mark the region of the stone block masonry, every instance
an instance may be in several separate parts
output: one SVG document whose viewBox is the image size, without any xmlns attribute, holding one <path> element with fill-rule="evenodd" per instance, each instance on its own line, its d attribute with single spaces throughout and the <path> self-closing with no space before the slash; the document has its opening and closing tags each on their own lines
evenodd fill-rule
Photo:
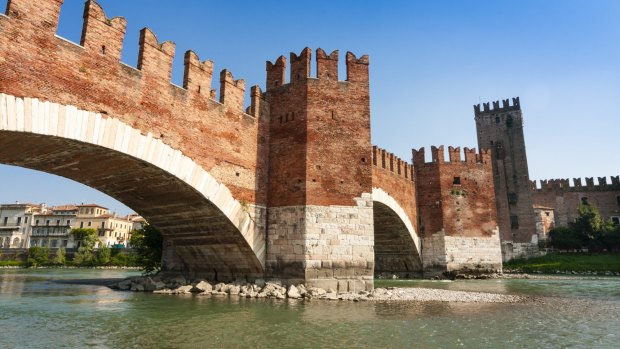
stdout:
<svg viewBox="0 0 620 349">
<path fill-rule="evenodd" d="M 369 290 L 373 289 L 374 265 L 374 236 L 372 200 L 370 194 L 365 194 L 356 200 L 357 206 L 319 206 L 315 205 L 269 208 L 269 219 L 267 257 L 267 273 L 287 280 L 290 284 L 304 281 L 309 286 L 335 290 L 339 292 L 352 292 L 362 290 Z"/>
<path fill-rule="evenodd" d="M 424 244 L 423 255 L 425 276 L 429 276 L 435 273 L 440 273 L 447 272 L 451 274 L 464 273 L 468 274 L 501 272 L 502 268 L 502 258 L 500 246 L 499 231 L 495 230 L 493 234 L 489 237 L 478 237 L 446 236 L 445 232 L 441 231 L 424 238 Z"/>
</svg>

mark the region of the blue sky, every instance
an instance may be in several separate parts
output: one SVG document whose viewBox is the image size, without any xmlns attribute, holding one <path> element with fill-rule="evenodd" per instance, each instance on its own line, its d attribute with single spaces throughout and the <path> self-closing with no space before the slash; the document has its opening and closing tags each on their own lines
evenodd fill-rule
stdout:
<svg viewBox="0 0 620 349">
<path fill-rule="evenodd" d="M 432 145 L 477 146 L 472 104 L 520 95 L 525 121 L 525 135 L 531 179 L 619 175 L 620 171 L 618 151 L 620 146 L 620 33 L 620 0 L 588 0 L 450 1 L 446 0 L 402 1 L 217 1 L 99 0 L 109 17 L 124 16 L 129 21 L 122 60 L 131 66 L 136 66 L 139 30 L 146 26 L 154 30 L 160 41 L 172 40 L 178 45 L 173 70 L 173 83 L 181 84 L 183 72 L 183 53 L 191 48 L 203 59 L 213 59 L 216 73 L 225 68 L 231 70 L 235 78 L 246 78 L 247 85 L 264 85 L 265 61 L 305 48 L 339 49 L 343 59 L 346 51 L 371 55 L 372 141 L 406 159 L 411 159 L 411 148 Z M 102 194 L 74 182 L 28 170 L 0 165 L 0 202 L 22 201 L 58 203 L 88 201 L 101 203 L 124 214 L 131 210 Z M 58 34 L 78 43 L 81 32 L 83 0 L 64 0 Z M 0 0 L 0 10 L 4 11 L 6 0 Z M 342 61 L 340 77 L 345 75 Z"/>
</svg>

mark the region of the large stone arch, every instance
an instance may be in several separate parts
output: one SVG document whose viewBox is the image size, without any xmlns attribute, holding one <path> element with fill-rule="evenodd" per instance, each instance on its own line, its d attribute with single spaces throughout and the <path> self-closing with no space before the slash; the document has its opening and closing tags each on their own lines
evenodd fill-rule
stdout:
<svg viewBox="0 0 620 349">
<path fill-rule="evenodd" d="M 420 254 L 421 239 L 417 234 L 411 221 L 405 211 L 395 199 L 380 188 L 373 188 L 372 199 L 373 197 L 373 215 L 375 235 L 374 240 L 375 246 L 375 274 L 379 275 L 384 274 L 394 274 L 402 276 L 413 276 L 422 273 L 421 252 Z"/>
<path fill-rule="evenodd" d="M 166 239 L 165 267 L 207 277 L 217 277 L 222 280 L 243 276 L 258 276 L 263 274 L 265 256 L 264 209 L 236 200 L 226 186 L 220 183 L 204 169 L 180 151 L 172 148 L 162 141 L 115 118 L 77 109 L 73 106 L 0 94 L 0 163 L 18 166 L 42 171 L 71 179 L 106 193 L 135 210 L 163 233 Z"/>
</svg>

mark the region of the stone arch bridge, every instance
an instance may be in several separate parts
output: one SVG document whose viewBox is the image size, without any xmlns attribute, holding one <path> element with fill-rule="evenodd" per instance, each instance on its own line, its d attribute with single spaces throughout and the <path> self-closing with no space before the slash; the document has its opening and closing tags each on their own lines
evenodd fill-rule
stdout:
<svg viewBox="0 0 620 349">
<path fill-rule="evenodd" d="M 171 41 L 160 42 L 150 29 L 141 30 L 137 69 L 119 62 L 126 25 L 125 18 L 108 18 L 96 1 L 86 1 L 81 43 L 73 43 L 55 35 L 62 0 L 10 0 L 5 15 L 0 15 L 0 163 L 30 168 L 66 177 L 107 193 L 138 212 L 165 235 L 164 268 L 198 276 L 228 280 L 238 278 L 278 277 L 341 290 L 372 289 L 374 272 L 410 274 L 422 272 L 421 241 L 415 230 L 417 223 L 413 166 L 370 144 L 368 58 L 347 53 L 347 80 L 338 80 L 338 50 L 328 55 L 321 48 L 316 51 L 317 77 L 310 77 L 310 49 L 290 55 L 290 74 L 288 79 L 286 57 L 267 63 L 267 86 L 264 92 L 257 86 L 252 87 L 250 105 L 244 109 L 245 80 L 237 80 L 225 69 L 219 75 L 219 100 L 212 86 L 213 62 L 200 60 L 195 52 L 186 51 L 183 87 L 170 83 L 175 46 Z"/>
</svg>

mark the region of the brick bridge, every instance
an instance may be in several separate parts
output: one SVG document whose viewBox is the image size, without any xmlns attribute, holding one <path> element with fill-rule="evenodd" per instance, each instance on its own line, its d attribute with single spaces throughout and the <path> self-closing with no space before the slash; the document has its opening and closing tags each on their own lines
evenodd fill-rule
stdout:
<svg viewBox="0 0 620 349">
<path fill-rule="evenodd" d="M 435 242 L 427 263 L 422 261 L 423 238 L 416 231 L 427 206 L 416 202 L 416 168 L 370 143 L 368 56 L 346 55 L 346 81 L 338 80 L 338 50 L 328 55 L 321 49 L 316 50 L 317 77 L 310 77 L 311 51 L 306 48 L 298 55 L 291 53 L 288 65 L 285 56 L 267 64 L 266 91 L 252 86 L 250 105 L 244 109 L 245 80 L 237 80 L 225 69 L 219 75 L 219 100 L 212 86 L 213 62 L 200 60 L 193 51 L 186 52 L 183 87 L 170 84 L 175 45 L 171 42 L 160 43 L 150 29 L 141 30 L 137 69 L 119 62 L 126 25 L 125 18 L 108 19 L 97 2 L 87 0 L 81 41 L 78 45 L 55 35 L 62 0 L 11 0 L 0 20 L 0 163 L 39 170 L 75 180 L 112 196 L 138 212 L 165 235 L 164 268 L 221 280 L 238 278 L 275 277 L 343 290 L 372 289 L 374 273 L 420 274 L 424 269 L 441 271 L 467 268 L 488 270 L 501 268 L 501 261 L 492 258 L 467 259 L 450 268 L 447 237 L 454 234 L 440 227 L 427 236 Z M 495 244 L 495 206 L 493 201 L 475 209 L 487 221 L 484 229 L 468 235 Z M 478 176 L 491 175 L 485 160 L 461 163 L 479 170 Z M 425 171 L 424 181 L 440 172 Z M 420 163 L 419 169 L 437 165 Z"/>
</svg>

